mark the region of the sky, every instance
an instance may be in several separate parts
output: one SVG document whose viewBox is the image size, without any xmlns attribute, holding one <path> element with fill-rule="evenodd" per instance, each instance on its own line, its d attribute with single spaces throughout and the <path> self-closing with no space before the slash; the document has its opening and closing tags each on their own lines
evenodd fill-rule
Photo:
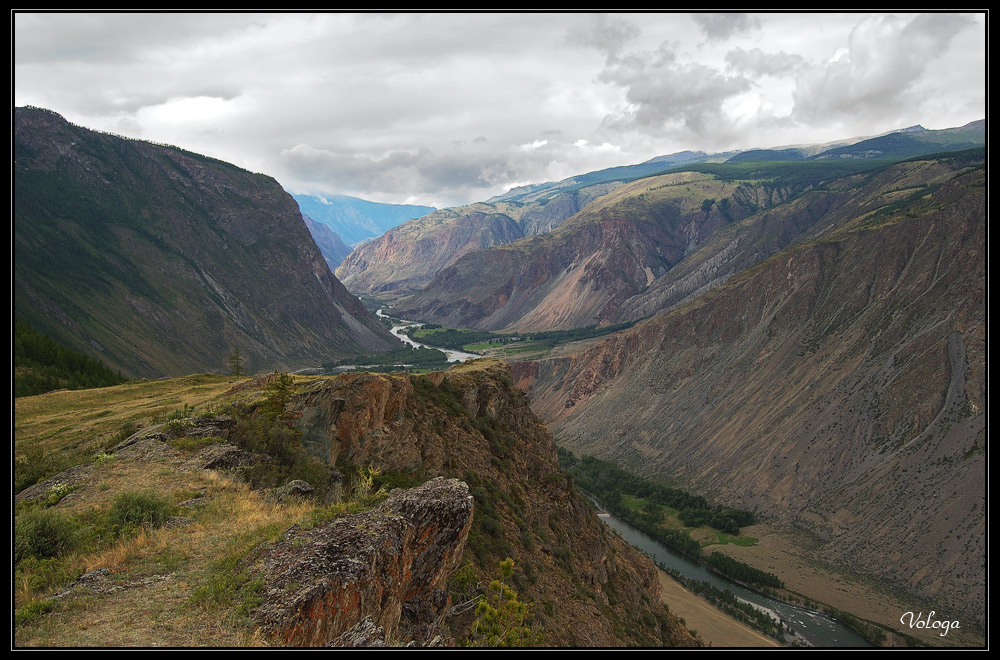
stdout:
<svg viewBox="0 0 1000 660">
<path fill-rule="evenodd" d="M 870 136 L 918 124 L 932 130 L 957 126 L 986 117 L 986 14 L 738 13 L 361 13 L 12 13 L 14 105 L 47 107 L 80 126 L 183 147 L 274 177 L 290 194 L 345 194 L 381 202 L 451 206 L 480 201 L 519 185 L 545 182 L 686 150 L 711 152 L 825 142 L 855 136 Z"/>
</svg>

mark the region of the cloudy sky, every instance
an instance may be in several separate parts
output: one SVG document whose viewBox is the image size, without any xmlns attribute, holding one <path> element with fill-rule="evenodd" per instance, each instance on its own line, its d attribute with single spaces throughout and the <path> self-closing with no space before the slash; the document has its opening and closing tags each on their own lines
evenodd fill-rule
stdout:
<svg viewBox="0 0 1000 660">
<path fill-rule="evenodd" d="M 376 201 L 450 206 L 484 199 L 518 185 L 548 181 L 684 150 L 716 151 L 831 141 L 845 137 L 876 134 L 916 124 L 939 130 L 986 117 L 986 14 L 537 14 L 279 14 L 122 14 L 14 13 L 14 104 L 46 107 L 82 126 L 180 146 L 274 176 L 291 193 L 350 194 Z"/>
</svg>

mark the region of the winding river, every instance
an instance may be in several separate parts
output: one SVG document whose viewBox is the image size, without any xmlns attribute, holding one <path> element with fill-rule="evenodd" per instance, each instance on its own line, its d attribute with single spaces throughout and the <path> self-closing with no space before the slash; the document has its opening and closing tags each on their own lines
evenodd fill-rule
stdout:
<svg viewBox="0 0 1000 660">
<path fill-rule="evenodd" d="M 628 542 L 652 557 L 656 562 L 675 570 L 684 576 L 709 583 L 718 588 L 729 590 L 739 598 L 775 613 L 802 638 L 814 647 L 872 647 L 870 643 L 839 621 L 824 614 L 777 600 L 733 582 L 676 552 L 629 524 L 608 513 L 600 513 L 599 517 Z"/>
<path fill-rule="evenodd" d="M 431 346 L 417 342 L 412 339 L 405 333 L 406 329 L 413 327 L 420 327 L 424 325 L 423 323 L 404 320 L 400 319 L 401 325 L 392 326 L 390 332 L 399 340 L 408 345 L 415 347 L 431 348 L 443 352 L 446 356 L 448 362 L 463 362 L 481 357 L 478 355 L 461 351 L 447 349 Z M 388 318 L 388 315 L 384 314 L 381 307 L 375 312 L 378 317 L 384 318 Z"/>
<path fill-rule="evenodd" d="M 627 541 L 652 557 L 655 561 L 679 572 L 686 577 L 707 582 L 718 588 L 730 590 L 739 598 L 775 613 L 803 639 L 814 647 L 871 647 L 869 643 L 839 621 L 826 615 L 774 599 L 733 582 L 676 552 L 629 524 L 608 513 L 600 513 L 600 518 Z M 401 324 L 391 327 L 391 333 L 401 341 L 415 347 L 434 348 L 443 352 L 449 362 L 462 362 L 480 357 L 475 354 L 430 346 L 414 341 L 404 332 L 411 327 L 421 327 L 423 323 L 401 320 Z M 381 308 L 376 311 L 376 316 L 388 318 Z"/>
</svg>

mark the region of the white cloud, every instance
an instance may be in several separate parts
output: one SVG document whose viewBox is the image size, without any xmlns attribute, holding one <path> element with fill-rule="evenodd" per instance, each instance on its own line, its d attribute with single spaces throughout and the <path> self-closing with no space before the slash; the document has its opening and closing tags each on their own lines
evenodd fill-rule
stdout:
<svg viewBox="0 0 1000 660">
<path fill-rule="evenodd" d="M 548 144 L 548 140 L 536 140 L 532 142 L 525 144 L 519 146 L 519 149 L 526 151 L 531 151 L 536 150 Z"/>
<path fill-rule="evenodd" d="M 902 18 L 890 15 L 865 17 L 851 32 L 846 46 L 839 49 L 826 61 L 801 68 L 796 78 L 794 118 L 808 124 L 834 120 L 849 125 L 856 125 L 874 120 L 897 121 L 912 114 L 908 108 L 921 106 L 928 92 L 926 85 L 930 83 L 923 75 L 932 61 L 943 56 L 953 38 L 973 22 L 968 18 L 952 14 L 936 14 Z"/>
<path fill-rule="evenodd" d="M 73 14 L 20 12 L 13 14 L 15 103 L 49 107 L 81 125 L 173 144 L 271 174 L 291 190 L 327 194 L 346 193 L 383 201 L 421 200 L 439 205 L 481 200 L 517 182 L 539 182 L 688 149 L 708 150 L 823 141 L 918 123 L 942 128 L 985 116 L 985 22 L 984 17 L 834 14 L 688 15 L 669 13 L 629 14 L 343 14 Z"/>
<path fill-rule="evenodd" d="M 753 31 L 761 27 L 761 23 L 759 18 L 743 13 L 697 13 L 690 15 L 701 30 L 710 41 L 721 41 L 729 39 L 736 35 Z"/>
</svg>

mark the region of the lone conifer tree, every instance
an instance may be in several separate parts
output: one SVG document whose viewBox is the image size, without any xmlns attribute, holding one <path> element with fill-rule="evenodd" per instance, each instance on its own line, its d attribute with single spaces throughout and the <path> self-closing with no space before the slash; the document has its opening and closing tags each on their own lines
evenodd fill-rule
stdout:
<svg viewBox="0 0 1000 660">
<path fill-rule="evenodd" d="M 237 347 L 230 356 L 229 359 L 229 365 L 231 373 L 234 378 L 239 378 L 245 375 L 244 370 L 243 372 L 241 357 Z"/>
</svg>

